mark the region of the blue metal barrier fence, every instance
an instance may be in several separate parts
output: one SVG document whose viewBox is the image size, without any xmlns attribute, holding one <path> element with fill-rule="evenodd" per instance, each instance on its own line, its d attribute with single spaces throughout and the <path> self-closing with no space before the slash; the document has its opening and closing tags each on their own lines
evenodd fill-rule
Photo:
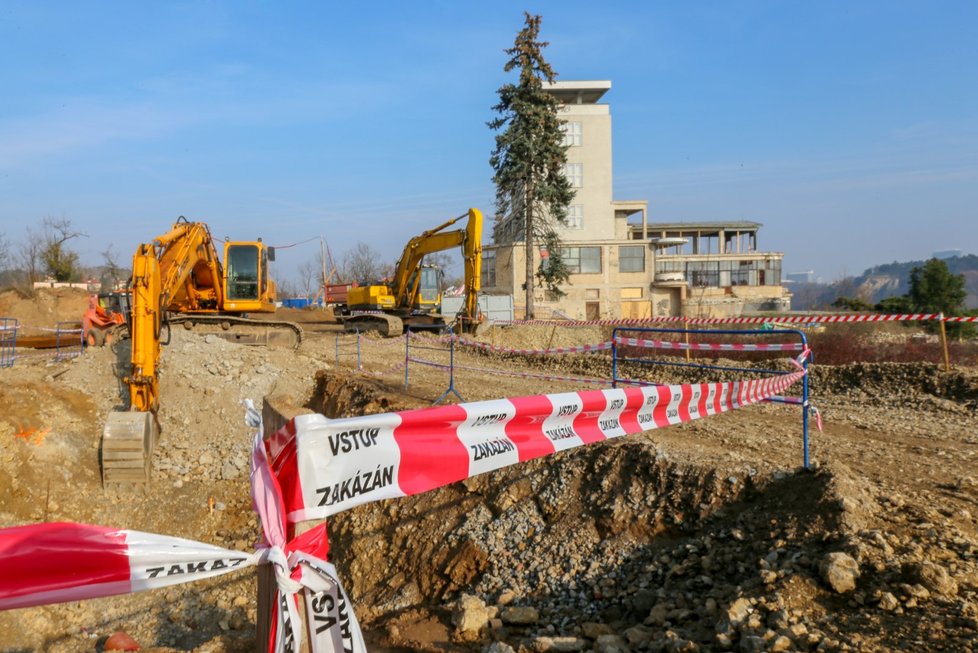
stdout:
<svg viewBox="0 0 978 653">
<path fill-rule="evenodd" d="M 12 367 L 16 356 L 16 339 L 19 323 L 17 319 L 11 318 L 0 318 L 0 367 Z"/>
<path fill-rule="evenodd" d="M 356 370 L 362 370 L 361 347 L 361 332 L 356 330 L 355 351 L 346 351 L 347 345 L 341 343 L 341 334 L 336 334 L 335 341 L 335 359 L 336 367 L 339 368 L 341 357 L 352 356 L 356 356 Z"/>
</svg>

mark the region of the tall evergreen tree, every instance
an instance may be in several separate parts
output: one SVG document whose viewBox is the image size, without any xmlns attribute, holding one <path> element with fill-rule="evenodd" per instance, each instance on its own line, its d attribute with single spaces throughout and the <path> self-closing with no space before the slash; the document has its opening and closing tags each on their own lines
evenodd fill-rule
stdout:
<svg viewBox="0 0 978 653">
<path fill-rule="evenodd" d="M 536 277 L 552 292 L 561 293 L 559 286 L 568 279 L 568 272 L 560 257 L 560 240 L 556 225 L 565 223 L 568 207 L 575 194 L 563 172 L 567 159 L 562 121 L 558 115 L 561 101 L 544 89 L 544 82 L 552 83 L 557 75 L 543 57 L 542 50 L 550 43 L 539 40 L 541 17 L 526 12 L 524 26 L 515 39 L 514 46 L 504 51 L 510 57 L 504 67 L 504 72 L 519 71 L 518 84 L 508 83 L 498 89 L 499 102 L 492 108 L 499 116 L 488 123 L 492 130 L 497 131 L 495 148 L 489 160 L 495 172 L 497 220 L 511 215 L 522 217 L 526 264 L 526 318 L 534 319 L 533 285 Z M 537 243 L 544 243 L 548 249 L 548 256 L 534 273 L 534 253 Z"/>
<path fill-rule="evenodd" d="M 963 308 L 966 295 L 964 276 L 952 274 L 944 261 L 933 257 L 920 267 L 913 267 L 910 276 L 910 289 L 909 296 L 915 310 L 923 312 L 943 313 L 947 315 L 957 315 Z"/>
</svg>

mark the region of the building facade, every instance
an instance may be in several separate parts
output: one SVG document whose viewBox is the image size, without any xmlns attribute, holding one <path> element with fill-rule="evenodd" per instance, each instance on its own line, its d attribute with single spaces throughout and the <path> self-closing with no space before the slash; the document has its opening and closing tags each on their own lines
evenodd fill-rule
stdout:
<svg viewBox="0 0 978 653">
<path fill-rule="evenodd" d="M 538 317 L 561 317 L 575 319 L 638 318 L 658 316 L 728 316 L 753 311 L 784 311 L 790 309 L 790 295 L 781 284 L 781 253 L 757 252 L 757 232 L 761 225 L 753 222 L 707 223 L 649 223 L 647 200 L 615 201 L 613 195 L 611 113 L 608 105 L 600 102 L 612 83 L 603 81 L 562 81 L 547 86 L 561 102 L 568 162 L 564 172 L 575 191 L 566 226 L 559 227 L 563 245 L 561 254 L 571 273 L 561 298 L 537 287 L 534 298 Z M 526 252 L 522 212 L 497 217 L 490 244 L 483 248 L 482 289 L 485 294 L 512 294 L 517 315 L 523 313 Z M 549 253 L 537 247 L 532 253 L 535 269 Z"/>
</svg>

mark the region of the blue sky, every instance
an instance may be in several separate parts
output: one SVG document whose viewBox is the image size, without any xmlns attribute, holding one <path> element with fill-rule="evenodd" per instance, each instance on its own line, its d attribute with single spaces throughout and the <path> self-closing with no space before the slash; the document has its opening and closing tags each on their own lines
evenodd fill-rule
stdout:
<svg viewBox="0 0 978 653">
<path fill-rule="evenodd" d="M 474 205 L 491 214 L 493 190 L 488 159 L 494 140 L 486 125 L 497 88 L 506 81 L 503 52 L 523 24 L 523 9 L 542 15 L 547 57 L 562 79 L 611 79 L 616 199 L 648 199 L 653 220 L 755 220 L 762 223 L 760 248 L 785 252 L 785 271 L 814 270 L 827 281 L 893 260 L 920 259 L 947 247 L 978 251 L 978 2 L 532 2 L 376 2 L 365 5 L 332 2 L 42 3 L 0 2 L 0 232 L 15 243 L 46 216 L 66 217 L 89 236 L 76 242 L 85 263 L 98 264 L 108 244 L 125 260 L 139 243 L 166 231 L 178 214 L 209 222 L 215 235 L 283 245 L 323 235 L 337 256 L 363 240 L 394 261 L 408 238 Z M 280 251 L 278 271 L 285 278 L 318 253 L 314 243 Z"/>
</svg>

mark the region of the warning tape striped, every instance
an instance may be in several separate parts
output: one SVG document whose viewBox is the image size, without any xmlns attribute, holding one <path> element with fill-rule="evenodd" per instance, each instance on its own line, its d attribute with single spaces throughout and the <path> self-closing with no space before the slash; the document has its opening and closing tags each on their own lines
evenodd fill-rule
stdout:
<svg viewBox="0 0 978 653">
<path fill-rule="evenodd" d="M 639 326 L 657 324 L 666 322 L 692 324 L 757 324 L 774 323 L 797 324 L 860 322 L 925 321 L 966 322 L 978 322 L 978 316 L 943 316 L 939 313 L 913 313 L 911 314 L 859 314 L 762 316 L 705 318 L 660 317 L 633 319 L 568 321 L 554 320 L 524 320 L 494 321 L 495 324 L 508 325 L 534 325 L 575 327 L 598 326 Z"/>
<path fill-rule="evenodd" d="M 331 420 L 319 415 L 298 415 L 267 442 L 268 456 L 287 502 L 289 522 L 324 518 L 364 503 L 420 493 L 480 474 L 558 451 L 652 429 L 677 424 L 747 406 L 781 393 L 805 374 L 803 369 L 789 374 L 754 380 L 724 383 L 668 385 L 582 391 L 475 402 L 378 415 Z"/>
<path fill-rule="evenodd" d="M 801 351 L 804 347 L 803 343 L 690 343 L 675 341 L 653 340 L 615 336 L 615 344 L 644 348 L 659 349 L 690 350 L 727 351 Z"/>
<path fill-rule="evenodd" d="M 266 441 L 257 432 L 252 457 L 252 499 L 262 527 L 262 543 L 257 552 L 249 554 L 173 537 L 71 523 L 37 524 L 0 530 L 0 610 L 121 594 L 210 577 L 263 562 L 273 564 L 278 588 L 273 607 L 273 628 L 267 651 L 297 651 L 304 635 L 299 627 L 297 593 L 304 592 L 307 622 L 328 624 L 311 634 L 310 650 L 366 652 L 359 625 L 327 555 L 325 524 L 286 542 L 286 523 L 323 518 L 367 502 L 422 493 L 464 479 L 557 452 L 730 411 L 777 396 L 807 373 L 803 368 L 789 374 L 750 381 L 620 388 L 518 397 L 334 420 L 318 415 L 298 415 Z M 249 425 L 260 427 L 258 412 L 249 405 Z"/>
</svg>

